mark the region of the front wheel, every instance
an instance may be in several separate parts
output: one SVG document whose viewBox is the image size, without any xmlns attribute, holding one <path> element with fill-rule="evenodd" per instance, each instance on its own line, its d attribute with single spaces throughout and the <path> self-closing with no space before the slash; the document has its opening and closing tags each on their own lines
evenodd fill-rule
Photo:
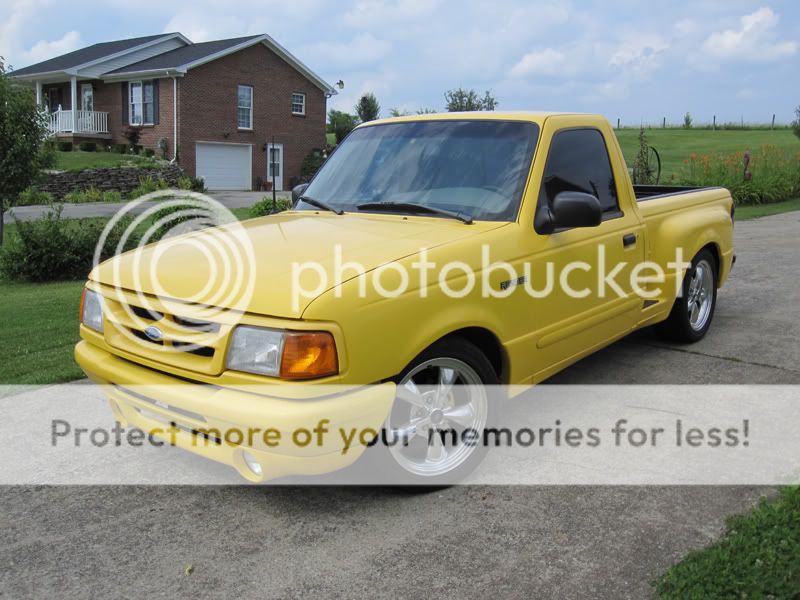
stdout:
<svg viewBox="0 0 800 600">
<path fill-rule="evenodd" d="M 709 250 L 702 250 L 695 257 L 684 278 L 681 296 L 676 299 L 671 312 L 667 320 L 657 326 L 657 331 L 661 336 L 674 341 L 689 343 L 697 342 L 704 337 L 710 327 L 716 306 L 718 277 L 715 259 Z"/>
<path fill-rule="evenodd" d="M 476 346 L 466 340 L 452 339 L 438 342 L 422 353 L 396 378 L 398 394 L 385 424 L 387 438 L 392 441 L 381 453 L 381 460 L 394 483 L 402 485 L 420 485 L 432 487 L 457 483 L 476 468 L 485 456 L 487 449 L 483 441 L 485 428 L 494 424 L 497 411 L 496 387 L 500 380 L 486 357 Z"/>
</svg>

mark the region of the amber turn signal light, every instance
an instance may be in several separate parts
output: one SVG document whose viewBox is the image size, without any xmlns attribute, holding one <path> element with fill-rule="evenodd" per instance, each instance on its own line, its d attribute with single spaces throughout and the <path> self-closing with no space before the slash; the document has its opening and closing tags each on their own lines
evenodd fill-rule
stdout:
<svg viewBox="0 0 800 600">
<path fill-rule="evenodd" d="M 280 372 L 280 377 L 287 379 L 305 379 L 318 378 L 338 374 L 338 361 L 335 342 L 333 336 L 327 332 L 288 332 L 285 334 Z"/>
</svg>

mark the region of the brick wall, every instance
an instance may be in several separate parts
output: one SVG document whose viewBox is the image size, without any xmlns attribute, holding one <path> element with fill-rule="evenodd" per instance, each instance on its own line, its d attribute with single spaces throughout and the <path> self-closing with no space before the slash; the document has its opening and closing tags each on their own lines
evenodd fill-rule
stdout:
<svg viewBox="0 0 800 600">
<path fill-rule="evenodd" d="M 195 142 L 204 141 L 253 144 L 253 179 L 259 176 L 266 180 L 267 164 L 263 146 L 274 134 L 276 143 L 283 144 L 284 153 L 283 189 L 289 188 L 291 178 L 300 175 L 302 161 L 311 150 L 323 147 L 325 142 L 326 98 L 322 91 L 264 45 L 258 44 L 191 70 L 179 82 L 179 119 L 180 163 L 187 173 L 195 176 Z M 237 130 L 237 89 L 239 84 L 250 85 L 254 88 L 253 131 Z M 291 115 L 291 96 L 293 92 L 306 93 L 306 116 Z"/>
</svg>

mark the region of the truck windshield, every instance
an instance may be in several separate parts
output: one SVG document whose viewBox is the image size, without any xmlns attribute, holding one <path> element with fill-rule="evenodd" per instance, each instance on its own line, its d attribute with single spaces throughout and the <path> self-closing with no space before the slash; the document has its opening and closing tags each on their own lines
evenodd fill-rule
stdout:
<svg viewBox="0 0 800 600">
<path fill-rule="evenodd" d="M 304 193 L 337 209 L 358 212 L 358 206 L 372 203 L 413 204 L 464 214 L 477 220 L 508 221 L 515 220 L 538 135 L 538 126 L 531 122 L 488 120 L 441 120 L 392 123 L 364 127 L 353 131 L 326 162 Z M 314 209 L 312 205 L 299 201 L 297 209 Z M 395 211 L 380 210 L 380 212 L 406 212 L 399 208 Z M 359 212 L 371 212 L 367 206 Z"/>
</svg>

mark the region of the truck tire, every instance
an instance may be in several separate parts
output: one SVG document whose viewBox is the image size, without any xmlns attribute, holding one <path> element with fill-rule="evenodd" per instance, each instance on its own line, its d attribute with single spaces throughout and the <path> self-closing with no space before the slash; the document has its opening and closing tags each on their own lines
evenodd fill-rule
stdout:
<svg viewBox="0 0 800 600">
<path fill-rule="evenodd" d="M 395 443 L 380 444 L 380 448 L 368 448 L 379 461 L 381 479 L 390 478 L 390 485 L 411 486 L 423 486 L 427 490 L 457 483 L 474 470 L 484 458 L 488 450 L 483 441 L 483 431 L 495 423 L 498 410 L 497 393 L 498 377 L 487 357 L 471 342 L 458 338 L 449 338 L 437 342 L 420 354 L 395 378 L 398 393 L 385 425 L 384 436 Z M 463 435 L 466 429 L 476 431 L 478 439 L 476 444 L 465 443 Z"/>
<path fill-rule="evenodd" d="M 681 297 L 677 297 L 667 320 L 657 325 L 655 330 L 663 337 L 669 340 L 684 343 L 695 343 L 704 337 L 711 325 L 716 305 L 718 276 L 715 258 L 709 250 L 704 249 L 695 256 L 683 280 Z"/>
</svg>

